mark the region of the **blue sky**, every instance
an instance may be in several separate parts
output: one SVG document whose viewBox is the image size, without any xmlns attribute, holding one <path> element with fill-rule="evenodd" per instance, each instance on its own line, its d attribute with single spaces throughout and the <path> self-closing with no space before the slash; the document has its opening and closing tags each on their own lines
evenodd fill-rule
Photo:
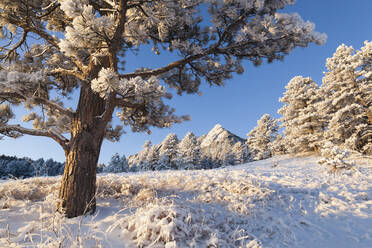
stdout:
<svg viewBox="0 0 372 248">
<path fill-rule="evenodd" d="M 255 127 L 257 121 L 263 114 L 268 113 L 279 118 L 276 112 L 281 106 L 277 99 L 282 96 L 285 86 L 291 78 L 298 75 L 309 76 L 320 85 L 323 73 L 326 69 L 325 64 L 326 58 L 331 57 L 339 45 L 343 43 L 358 49 L 362 46 L 364 41 L 372 39 L 372 20 L 371 16 L 372 0 L 312 0 L 297 0 L 296 4 L 285 8 L 282 12 L 298 12 L 304 20 L 309 20 L 315 23 L 317 31 L 327 33 L 328 39 L 324 46 L 311 45 L 306 48 L 297 48 L 282 61 L 277 61 L 271 64 L 264 64 L 259 67 L 255 67 L 249 62 L 244 63 L 245 71 L 242 75 L 236 75 L 222 87 L 210 87 L 206 85 L 202 85 L 203 96 L 191 95 L 176 96 L 168 103 L 177 109 L 176 113 L 180 115 L 187 114 L 191 115 L 192 120 L 176 125 L 168 129 L 161 129 L 153 128 L 151 136 L 144 133 L 131 133 L 129 127 L 125 127 L 127 134 L 123 135 L 120 142 L 114 143 L 105 141 L 101 151 L 100 162 L 107 162 L 114 153 L 129 155 L 140 151 L 146 139 L 154 143 L 160 143 L 168 133 L 176 133 L 180 140 L 190 130 L 198 136 L 207 133 L 215 124 L 220 123 L 223 127 L 244 138 L 249 131 Z M 4 138 L 0 143 L 0 154 L 15 155 L 20 157 L 43 158 L 52 158 L 58 161 L 64 161 L 64 152 L 52 139 L 25 136 L 17 139 Z M 126 64 L 128 71 L 145 65 L 161 66 L 171 62 L 168 57 L 151 55 L 149 51 L 144 51 L 136 57 L 129 56 Z"/>
</svg>

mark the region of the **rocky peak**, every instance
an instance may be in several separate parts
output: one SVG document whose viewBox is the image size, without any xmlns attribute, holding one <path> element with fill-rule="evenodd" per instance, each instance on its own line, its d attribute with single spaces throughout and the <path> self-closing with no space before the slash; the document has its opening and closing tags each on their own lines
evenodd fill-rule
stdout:
<svg viewBox="0 0 372 248">
<path fill-rule="evenodd" d="M 227 141 L 231 144 L 232 143 L 240 142 L 244 143 L 246 141 L 245 140 L 238 136 L 223 128 L 221 124 L 216 124 L 209 132 L 206 136 L 204 136 L 200 142 L 201 149 L 202 148 L 211 146 L 214 144 L 219 144 Z"/>
</svg>

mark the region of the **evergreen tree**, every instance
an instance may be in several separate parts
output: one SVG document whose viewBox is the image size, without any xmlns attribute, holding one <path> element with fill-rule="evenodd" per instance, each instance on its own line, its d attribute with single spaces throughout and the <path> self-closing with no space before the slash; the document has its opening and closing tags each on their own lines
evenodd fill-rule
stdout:
<svg viewBox="0 0 372 248">
<path fill-rule="evenodd" d="M 276 138 L 278 134 L 278 125 L 277 120 L 273 118 L 268 114 L 264 114 L 257 122 L 257 126 L 251 131 L 247 134 L 248 138 L 247 139 L 246 144 L 251 154 L 252 160 L 259 160 L 268 158 L 272 156 L 272 143 Z"/>
<path fill-rule="evenodd" d="M 324 117 L 327 125 L 326 139 L 337 145 L 341 145 L 346 144 L 353 149 L 360 147 L 359 151 L 364 151 L 364 146 L 368 146 L 368 142 L 358 139 L 359 134 L 369 126 L 372 126 L 372 117 L 371 113 L 372 99 L 372 90 L 371 86 L 372 78 L 372 51 L 372 42 L 365 42 L 365 46 L 360 50 L 355 52 L 353 48 L 343 45 L 339 46 L 331 58 L 328 58 L 326 64 L 328 70 L 323 78 L 323 83 L 320 88 L 324 100 L 319 103 L 318 110 Z"/>
<path fill-rule="evenodd" d="M 143 149 L 140 152 L 134 155 L 129 157 L 128 162 L 129 166 L 132 168 L 131 171 L 136 170 L 141 170 L 141 168 L 144 168 L 144 163 L 146 163 L 147 158 L 149 151 L 151 147 L 151 141 L 147 140 L 146 140 L 143 146 L 142 145 Z"/>
<path fill-rule="evenodd" d="M 34 176 L 45 176 L 46 174 L 45 166 L 45 162 L 44 159 L 41 158 L 37 160 L 32 162 L 32 164 L 31 164 L 34 170 Z"/>
<path fill-rule="evenodd" d="M 158 168 L 160 156 L 159 153 L 159 145 L 153 145 L 149 150 L 146 159 L 142 165 L 141 170 L 156 170 L 156 168 Z"/>
<path fill-rule="evenodd" d="M 274 141 L 272 143 L 272 155 L 280 155 L 288 153 L 287 146 L 285 142 L 287 142 L 286 141 L 281 134 L 278 134 Z"/>
<path fill-rule="evenodd" d="M 287 150 L 292 153 L 311 151 L 317 151 L 324 135 L 324 123 L 318 111 L 316 111 L 316 104 L 321 101 L 320 95 L 318 93 L 318 87 L 314 81 L 309 77 L 305 78 L 298 76 L 290 80 L 290 81 L 286 87 L 286 91 L 283 97 L 278 100 L 285 105 L 277 112 L 284 116 L 279 120 L 283 123 L 281 126 L 285 128 L 284 132 L 285 136 L 284 141 Z"/>
<path fill-rule="evenodd" d="M 160 145 L 159 154 L 159 158 L 161 158 L 161 162 L 160 160 L 157 167 L 164 169 L 172 168 L 176 168 L 177 148 L 179 142 L 178 138 L 176 134 L 171 133 L 167 135 Z"/>
<path fill-rule="evenodd" d="M 241 164 L 247 162 L 249 159 L 249 152 L 247 147 L 246 144 L 245 144 L 241 142 L 236 142 L 232 148 L 232 152 L 234 159 L 233 164 Z"/>
<path fill-rule="evenodd" d="M 235 161 L 235 155 L 233 152 L 233 146 L 228 142 L 224 142 L 222 145 L 221 149 L 220 149 L 218 158 L 219 162 L 220 165 L 225 166 L 234 165 Z"/>
<path fill-rule="evenodd" d="M 105 172 L 112 173 L 116 173 L 127 172 L 129 171 L 129 167 L 125 156 L 124 154 L 121 158 L 120 155 L 117 153 L 116 152 L 112 158 L 111 156 L 111 159 L 107 166 L 108 167 L 105 167 L 103 171 Z"/>
<path fill-rule="evenodd" d="M 177 154 L 177 168 L 182 169 L 200 169 L 201 167 L 201 152 L 199 142 L 198 142 L 196 137 L 192 132 L 188 132 L 180 142 L 178 145 Z"/>
</svg>

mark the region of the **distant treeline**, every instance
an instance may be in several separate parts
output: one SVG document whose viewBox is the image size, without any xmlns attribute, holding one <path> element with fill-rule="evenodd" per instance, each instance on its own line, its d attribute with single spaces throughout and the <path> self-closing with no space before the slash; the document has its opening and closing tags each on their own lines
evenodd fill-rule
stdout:
<svg viewBox="0 0 372 248">
<path fill-rule="evenodd" d="M 52 159 L 43 160 L 45 159 L 32 160 L 31 158 L 24 157 L 26 158 L 19 158 L 12 156 L 0 155 L 0 178 L 9 178 L 13 177 L 18 178 L 25 178 L 37 176 L 54 176 L 62 174 L 64 169 L 64 163 L 57 162 Z"/>
</svg>

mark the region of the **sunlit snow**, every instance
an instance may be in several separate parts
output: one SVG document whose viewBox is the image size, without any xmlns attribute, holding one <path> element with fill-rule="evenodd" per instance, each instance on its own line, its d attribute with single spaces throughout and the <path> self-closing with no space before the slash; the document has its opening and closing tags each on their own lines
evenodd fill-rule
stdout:
<svg viewBox="0 0 372 248">
<path fill-rule="evenodd" d="M 372 158 L 355 157 L 356 166 L 338 174 L 329 174 L 326 169 L 316 162 L 321 158 L 313 156 L 293 157 L 287 155 L 237 166 L 211 170 L 146 172 L 127 174 L 105 174 L 98 177 L 97 213 L 93 216 L 66 219 L 55 213 L 60 177 L 55 177 L 0 181 L 0 247 L 331 247 L 372 247 Z"/>
</svg>

